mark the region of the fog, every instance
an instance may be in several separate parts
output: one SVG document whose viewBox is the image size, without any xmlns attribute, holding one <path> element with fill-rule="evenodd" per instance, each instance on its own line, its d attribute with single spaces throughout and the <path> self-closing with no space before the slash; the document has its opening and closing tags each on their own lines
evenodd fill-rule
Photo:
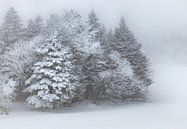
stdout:
<svg viewBox="0 0 187 129">
<path fill-rule="evenodd" d="M 56 13 L 60 14 L 64 10 L 73 9 L 79 12 L 85 21 L 88 14 L 93 8 L 100 20 L 108 29 L 115 29 L 122 15 L 125 19 L 127 24 L 134 34 L 138 41 L 142 46 L 143 51 L 150 60 L 150 74 L 149 69 L 146 65 L 144 58 L 136 58 L 140 53 L 135 52 L 133 53 L 131 48 L 126 54 L 130 55 L 130 61 L 133 56 L 133 63 L 129 62 L 129 57 L 123 60 L 121 51 L 112 52 L 108 58 L 100 54 L 96 51 L 98 55 L 90 53 L 92 46 L 96 46 L 94 50 L 98 50 L 98 42 L 89 37 L 96 37 L 91 35 L 94 31 L 88 35 L 86 31 L 78 38 L 72 43 L 70 49 L 74 45 L 78 51 L 71 51 L 64 49 L 64 43 L 61 49 L 58 44 L 65 40 L 60 38 L 55 34 L 47 40 L 36 37 L 29 42 L 16 43 L 15 48 L 1 56 L 0 82 L 0 115 L 8 112 L 8 108 L 12 110 L 7 117 L 0 116 L 0 129 L 34 129 L 32 128 L 47 129 L 63 128 L 74 129 L 95 129 L 122 129 L 125 127 L 129 129 L 187 129 L 187 96 L 186 92 L 187 88 L 187 83 L 186 79 L 187 73 L 187 61 L 186 57 L 187 53 L 187 0 L 0 0 L 0 24 L 2 23 L 4 15 L 10 7 L 15 7 L 26 26 L 27 21 L 37 15 L 41 15 L 43 19 L 47 19 L 51 13 Z M 42 40 L 43 45 L 50 46 L 45 49 L 42 47 L 42 52 L 47 52 L 41 55 L 39 60 L 33 46 Z M 144 94 L 147 89 L 148 85 L 146 84 L 149 79 L 149 75 L 153 83 L 148 90 L 148 95 L 145 103 L 140 102 L 130 103 L 140 96 L 140 101 L 145 98 Z M 26 99 L 28 104 L 46 108 L 55 103 L 55 110 L 41 109 L 33 109 L 25 103 L 21 102 Z M 3 102 L 5 98 L 13 99 L 13 102 L 5 104 L 5 110 Z M 113 98 L 114 106 L 107 101 L 105 102 L 105 93 L 109 101 Z M 123 104 L 118 98 L 123 98 L 128 101 Z M 71 54 L 74 52 L 77 54 L 73 60 Z M 79 49 L 79 39 L 82 47 L 84 48 Z M 104 101 L 101 104 L 100 96 Z M 16 102 L 20 97 L 22 101 Z M 99 105 L 92 103 L 97 101 Z M 67 33 L 69 38 L 71 33 Z M 78 66 L 83 63 L 83 67 Z M 116 58 L 114 61 L 111 57 Z M 58 110 L 62 106 L 62 110 Z M 88 53 L 89 56 L 84 56 Z M 72 107 L 68 108 L 69 104 Z M 86 41 L 84 39 L 86 34 Z M 62 103 L 57 101 L 64 101 Z"/>
<path fill-rule="evenodd" d="M 25 22 L 30 18 L 36 15 L 40 15 L 47 19 L 48 14 L 55 13 L 59 13 L 66 9 L 74 9 L 83 15 L 85 19 L 90 10 L 94 9 L 98 15 L 102 23 L 103 23 L 109 28 L 113 28 L 117 25 L 119 20 L 121 16 L 125 17 L 126 21 L 130 28 L 135 34 L 137 38 L 143 45 L 143 49 L 147 54 L 152 56 L 151 57 L 160 55 L 173 56 L 177 56 L 174 58 L 182 58 L 184 57 L 187 45 L 186 44 L 187 39 L 185 35 L 187 34 L 187 2 L 184 0 L 0 0 L 0 16 L 2 19 L 8 8 L 12 6 L 16 8 L 23 20 Z"/>
</svg>

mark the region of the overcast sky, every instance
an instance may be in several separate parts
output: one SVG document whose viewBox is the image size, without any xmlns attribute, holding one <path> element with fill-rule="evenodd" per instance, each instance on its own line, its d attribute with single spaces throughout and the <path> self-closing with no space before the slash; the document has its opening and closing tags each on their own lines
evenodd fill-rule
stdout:
<svg viewBox="0 0 187 129">
<path fill-rule="evenodd" d="M 0 17 L 2 18 L 5 13 L 10 6 L 14 6 L 18 11 L 20 15 L 26 19 L 35 15 L 39 14 L 46 17 L 49 13 L 58 12 L 63 10 L 72 8 L 78 11 L 84 15 L 88 13 L 93 8 L 98 14 L 102 22 L 106 23 L 109 26 L 115 26 L 121 16 L 124 16 L 128 22 L 132 24 L 130 25 L 136 28 L 144 28 L 145 25 L 148 30 L 151 27 L 185 27 L 187 24 L 187 4 L 186 0 L 0 0 Z"/>
<path fill-rule="evenodd" d="M 6 12 L 8 8 L 12 6 L 15 7 L 21 17 L 25 21 L 29 20 L 27 19 L 36 15 L 41 15 L 45 18 L 52 13 L 59 13 L 65 9 L 74 9 L 83 15 L 84 19 L 93 8 L 98 15 L 102 23 L 104 23 L 108 28 L 112 28 L 117 25 L 121 16 L 125 17 L 126 21 L 130 27 L 136 35 L 136 36 L 142 43 L 146 44 L 162 44 L 166 42 L 171 43 L 172 40 L 175 44 L 179 44 L 179 42 L 183 43 L 187 42 L 186 36 L 181 40 L 180 34 L 187 35 L 187 0 L 0 0 L 0 18 L 3 18 L 3 16 Z M 172 33 L 175 32 L 175 39 L 171 39 L 170 36 L 167 40 L 164 33 Z M 155 35 L 156 32 L 159 35 Z M 147 47 L 152 47 L 151 45 Z"/>
</svg>

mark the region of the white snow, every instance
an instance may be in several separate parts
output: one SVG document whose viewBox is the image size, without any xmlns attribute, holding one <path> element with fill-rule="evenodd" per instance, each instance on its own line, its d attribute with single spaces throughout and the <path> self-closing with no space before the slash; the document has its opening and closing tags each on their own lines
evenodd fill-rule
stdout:
<svg viewBox="0 0 187 129">
<path fill-rule="evenodd" d="M 126 73 L 124 74 L 130 77 L 133 77 L 134 76 L 132 67 L 131 67 L 130 63 L 126 60 L 122 60 L 120 55 L 117 51 L 113 51 L 110 55 L 111 59 L 117 63 L 118 64 L 118 68 L 121 73 Z"/>
<path fill-rule="evenodd" d="M 98 106 L 94 105 L 86 106 L 78 106 L 72 109 L 65 109 L 61 111 L 51 112 L 43 112 L 34 110 L 28 107 L 23 104 L 13 104 L 12 110 L 8 116 L 0 116 L 0 129 L 187 129 L 187 95 L 186 91 L 187 87 L 187 66 L 178 65 L 174 64 L 160 64 L 154 65 L 155 75 L 154 73 L 155 82 L 152 86 L 150 90 L 150 101 L 145 103 L 124 104 L 111 106 L 110 104 L 106 105 Z"/>
</svg>

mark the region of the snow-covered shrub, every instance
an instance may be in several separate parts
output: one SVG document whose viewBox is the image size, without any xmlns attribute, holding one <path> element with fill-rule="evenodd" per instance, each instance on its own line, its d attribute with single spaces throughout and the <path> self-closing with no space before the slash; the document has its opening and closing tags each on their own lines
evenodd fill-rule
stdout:
<svg viewBox="0 0 187 129">
<path fill-rule="evenodd" d="M 131 78 L 128 76 L 126 76 L 119 71 L 117 70 L 118 71 L 114 71 L 114 73 L 109 77 L 110 79 L 110 83 L 107 85 L 104 98 L 106 98 L 113 101 L 117 101 L 134 100 L 144 100 L 145 98 L 144 99 L 145 95 L 143 90 L 142 92 L 142 83 L 140 83 L 137 79 Z"/>
<path fill-rule="evenodd" d="M 9 114 L 9 110 L 5 107 L 4 106 L 0 106 L 0 115 L 8 115 Z"/>
<path fill-rule="evenodd" d="M 119 53 L 115 51 L 113 51 L 109 56 L 111 59 L 115 64 L 112 66 L 115 66 L 111 69 L 109 69 L 100 73 L 100 79 L 103 84 L 103 86 L 105 90 L 102 95 L 101 98 L 106 100 L 107 99 L 114 101 L 124 101 L 128 99 L 133 99 L 131 100 L 140 99 L 144 99 L 146 90 L 144 87 L 143 82 L 139 81 L 135 76 L 132 67 L 128 61 L 122 58 L 121 57 Z"/>
<path fill-rule="evenodd" d="M 0 86 L 2 87 L 3 95 L 9 98 L 14 97 L 15 93 L 16 92 L 17 92 L 21 93 L 24 87 L 24 82 L 28 77 L 30 74 L 31 67 L 33 63 L 37 60 L 37 55 L 35 51 L 35 47 L 38 42 L 40 42 L 40 38 L 37 38 L 32 41 L 28 42 L 24 41 L 25 42 L 18 42 L 14 44 L 11 48 L 2 55 L 0 59 L 2 63 L 1 62 L 0 75 Z"/>
</svg>

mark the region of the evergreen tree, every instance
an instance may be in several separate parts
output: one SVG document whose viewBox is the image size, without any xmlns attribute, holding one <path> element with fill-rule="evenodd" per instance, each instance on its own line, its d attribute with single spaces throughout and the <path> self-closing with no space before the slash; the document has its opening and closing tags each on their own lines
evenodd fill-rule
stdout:
<svg viewBox="0 0 187 129">
<path fill-rule="evenodd" d="M 26 35 L 28 39 L 30 39 L 34 37 L 39 35 L 39 33 L 40 35 L 43 29 L 43 21 L 41 17 L 39 16 L 37 16 L 34 20 L 30 19 L 28 22 L 28 25 L 26 31 Z"/>
<path fill-rule="evenodd" d="M 33 69 L 33 73 L 31 77 L 26 81 L 26 85 L 29 87 L 24 91 L 30 93 L 30 98 L 29 96 L 27 100 L 29 104 L 33 105 L 37 108 L 55 108 L 60 106 L 61 105 L 67 105 L 71 104 L 74 99 L 78 97 L 81 93 L 77 94 L 79 87 L 79 82 L 78 78 L 74 72 L 74 66 L 71 61 L 73 59 L 73 55 L 71 54 L 71 50 L 67 47 L 63 46 L 59 40 L 58 39 L 58 34 L 53 34 L 55 35 L 50 36 L 50 38 L 46 40 L 46 45 L 45 49 L 46 51 L 42 59 L 38 62 L 34 64 Z"/>
<path fill-rule="evenodd" d="M 1 37 L 0 37 L 2 42 L 4 42 L 5 47 L 13 45 L 13 43 L 18 42 L 16 41 L 22 40 L 23 32 L 22 23 L 21 25 L 21 20 L 17 13 L 13 7 L 11 7 L 6 14 L 4 18 L 4 20 L 2 25 L 0 29 Z"/>
<path fill-rule="evenodd" d="M 102 28 L 102 37 L 101 44 L 105 52 L 104 54 L 108 55 L 108 53 L 109 55 L 112 50 L 111 45 L 114 41 L 114 36 L 112 30 L 109 30 L 109 33 L 106 29 L 104 25 Z"/>
<path fill-rule="evenodd" d="M 60 30 L 61 38 L 63 41 L 70 42 L 75 42 L 73 43 L 77 42 L 75 40 L 83 31 L 83 22 L 82 24 L 80 13 L 79 15 L 76 11 L 72 10 L 69 10 L 71 11 L 65 11 L 64 15 L 62 17 Z"/>
<path fill-rule="evenodd" d="M 60 18 L 57 14 L 53 14 L 49 16 L 51 17 L 48 19 L 47 20 L 47 26 L 46 26 L 44 31 L 46 32 L 43 32 L 47 35 L 51 35 L 49 34 L 52 33 L 58 30 L 60 26 L 59 23 L 60 25 Z"/>
<path fill-rule="evenodd" d="M 102 39 L 101 35 L 102 29 L 98 19 L 94 12 L 92 11 L 89 15 L 88 19 L 85 26 L 84 30 L 80 35 L 77 40 L 80 46 L 78 49 L 79 53 L 81 53 L 79 57 L 79 63 L 78 61 L 81 71 L 81 75 L 80 73 L 81 79 L 82 86 L 83 84 L 85 88 L 85 98 L 95 103 L 96 102 L 100 99 L 101 93 L 104 93 L 105 88 L 103 84 L 102 83 L 103 80 L 100 80 L 100 76 L 99 75 L 100 73 L 109 69 L 109 58 L 107 58 L 104 54 L 104 49 L 102 45 L 101 46 Z"/>
<path fill-rule="evenodd" d="M 92 40 L 95 42 L 101 41 L 102 39 L 102 27 L 96 14 L 93 10 L 92 10 L 88 17 L 87 24 L 87 28 Z"/>
<path fill-rule="evenodd" d="M 123 58 L 128 60 L 132 66 L 133 69 L 135 74 L 136 78 L 140 79 L 139 80 L 144 82 L 145 86 L 149 86 L 151 83 L 152 82 L 150 78 L 150 74 L 149 63 L 147 58 L 141 51 L 141 44 L 139 44 L 132 33 L 128 28 L 126 24 L 124 19 L 122 17 L 118 28 L 116 28 L 115 33 L 115 42 L 113 42 L 111 46 L 113 47 L 113 49 L 119 52 Z"/>
<path fill-rule="evenodd" d="M 104 25 L 102 26 L 97 16 L 93 10 L 89 15 L 88 20 L 84 23 L 82 22 L 81 17 L 76 11 L 72 10 L 63 12 L 65 13 L 59 16 L 55 14 L 50 16 L 50 17 L 47 21 L 47 25 L 44 29 L 42 18 L 38 16 L 34 19 L 29 20 L 28 24 L 24 34 L 23 31 L 21 21 L 16 12 L 13 8 L 10 8 L 0 29 L 0 43 L 4 47 L 6 47 L 7 52 L 3 47 L 4 54 L 1 58 L 0 81 L 0 99 L 5 99 L 2 97 L 13 97 L 14 91 L 21 87 L 28 96 L 27 101 L 30 105 L 33 105 L 37 108 L 56 108 L 69 105 L 81 100 L 85 99 L 91 102 L 96 103 L 101 100 L 106 99 L 104 100 L 122 101 L 132 99 L 144 99 L 147 88 L 151 83 L 150 75 L 149 62 L 146 56 L 141 51 L 141 44 L 139 44 L 132 33 L 128 28 L 123 17 L 121 20 L 118 28 L 116 28 L 115 33 L 111 31 L 107 31 Z M 33 43 L 36 36 L 40 35 L 42 34 L 40 41 L 36 43 Z M 30 41 L 23 42 L 23 35 Z M 38 48 L 36 52 L 36 47 Z"/>
</svg>

